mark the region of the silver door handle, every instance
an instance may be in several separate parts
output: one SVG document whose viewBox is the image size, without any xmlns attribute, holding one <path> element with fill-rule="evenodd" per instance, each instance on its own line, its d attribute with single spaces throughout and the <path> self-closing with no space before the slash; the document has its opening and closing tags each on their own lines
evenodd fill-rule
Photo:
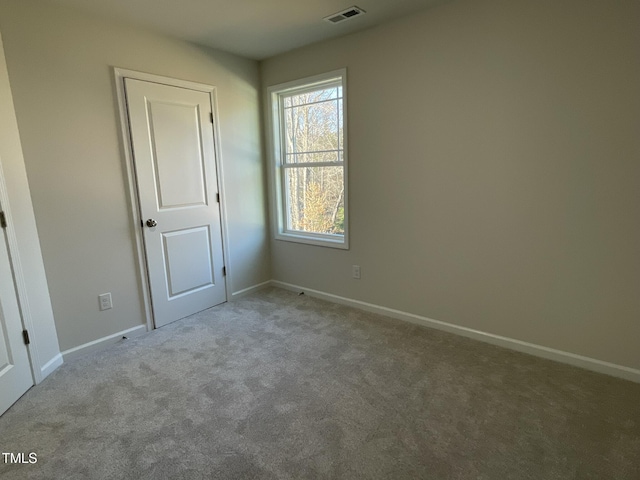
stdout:
<svg viewBox="0 0 640 480">
<path fill-rule="evenodd" d="M 157 226 L 157 222 L 153 219 L 152 220 L 151 218 L 146 221 L 146 225 L 151 228 Z"/>
</svg>

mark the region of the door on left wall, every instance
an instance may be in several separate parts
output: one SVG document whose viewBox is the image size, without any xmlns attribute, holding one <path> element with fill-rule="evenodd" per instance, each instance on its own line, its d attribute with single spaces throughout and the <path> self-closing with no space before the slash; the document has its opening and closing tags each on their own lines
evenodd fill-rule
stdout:
<svg viewBox="0 0 640 480">
<path fill-rule="evenodd" d="M 24 342 L 22 324 L 16 296 L 16 290 L 7 248 L 6 232 L 0 229 L 0 413 L 1 415 L 33 385 L 33 380 L 27 348 Z"/>
</svg>

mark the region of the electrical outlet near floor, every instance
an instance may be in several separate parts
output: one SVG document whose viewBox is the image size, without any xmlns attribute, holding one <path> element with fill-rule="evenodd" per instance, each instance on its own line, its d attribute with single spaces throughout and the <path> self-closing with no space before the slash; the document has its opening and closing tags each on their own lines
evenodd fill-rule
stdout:
<svg viewBox="0 0 640 480">
<path fill-rule="evenodd" d="M 354 279 L 360 279 L 361 277 L 361 270 L 359 265 L 352 265 L 352 275 Z"/>
<path fill-rule="evenodd" d="M 98 298 L 99 298 L 99 306 L 101 311 L 107 310 L 112 308 L 113 307 L 111 294 L 110 292 L 108 293 L 100 294 Z"/>
</svg>

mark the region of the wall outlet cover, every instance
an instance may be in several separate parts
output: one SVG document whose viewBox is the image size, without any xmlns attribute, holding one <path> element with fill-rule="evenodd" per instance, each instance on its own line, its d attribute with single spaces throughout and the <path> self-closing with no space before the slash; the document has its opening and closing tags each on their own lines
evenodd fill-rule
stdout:
<svg viewBox="0 0 640 480">
<path fill-rule="evenodd" d="M 361 270 L 359 265 L 353 265 L 352 268 L 352 275 L 354 279 L 360 279 L 361 277 Z"/>
<path fill-rule="evenodd" d="M 107 310 L 112 308 L 112 299 L 110 291 L 109 293 L 100 294 L 99 297 L 99 306 L 101 311 Z"/>
</svg>

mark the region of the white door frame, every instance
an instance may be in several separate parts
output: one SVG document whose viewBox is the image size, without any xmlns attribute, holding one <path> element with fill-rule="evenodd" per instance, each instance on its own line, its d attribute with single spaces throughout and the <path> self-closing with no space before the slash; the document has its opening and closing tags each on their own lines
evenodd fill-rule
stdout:
<svg viewBox="0 0 640 480">
<path fill-rule="evenodd" d="M 226 302 L 231 300 L 230 290 L 232 270 L 227 249 L 228 239 L 227 217 L 222 162 L 220 151 L 220 135 L 216 87 L 199 83 L 114 67 L 115 87 L 120 119 L 120 141 L 125 161 L 130 198 L 131 216 L 136 245 L 136 255 L 138 263 L 140 288 L 143 296 L 144 311 L 148 331 L 155 329 L 150 292 L 150 288 L 142 228 L 142 219 L 138 191 L 133 160 L 133 149 L 129 126 L 124 79 L 129 78 L 199 91 L 209 93 L 214 120 L 214 142 L 215 164 L 218 180 L 218 189 L 220 196 L 220 216 L 222 231 L 222 242 L 223 256 L 226 268 L 225 284 L 226 296 Z"/>
</svg>

